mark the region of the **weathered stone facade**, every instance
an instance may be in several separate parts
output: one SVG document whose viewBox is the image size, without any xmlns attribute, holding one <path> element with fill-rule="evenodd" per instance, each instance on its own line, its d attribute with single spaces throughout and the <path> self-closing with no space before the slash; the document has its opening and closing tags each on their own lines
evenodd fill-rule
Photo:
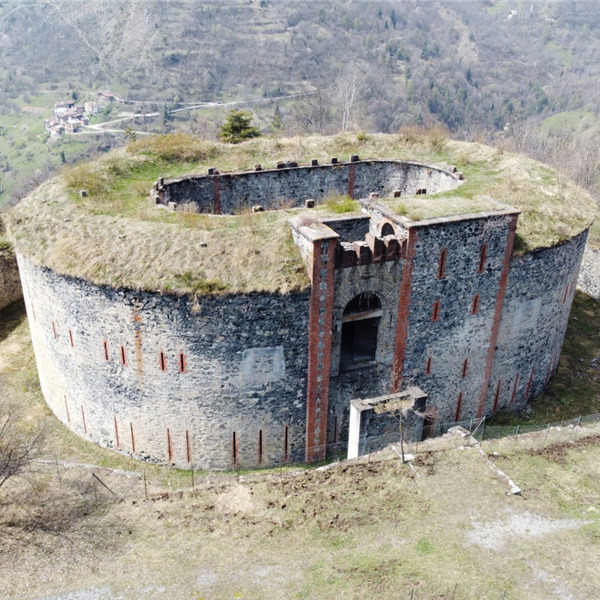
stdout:
<svg viewBox="0 0 600 600">
<path fill-rule="evenodd" d="M 522 408 L 529 399 L 541 393 L 557 369 L 587 237 L 587 231 L 575 238 L 553 248 L 538 250 L 524 256 L 512 257 L 506 295 L 500 324 L 495 358 L 486 401 L 486 413 L 492 413 L 504 408 Z"/>
<path fill-rule="evenodd" d="M 55 273 L 20 255 L 19 263 L 43 393 L 55 414 L 77 433 L 97 443 L 149 460 L 216 469 L 326 458 L 329 449 L 348 440 L 350 400 L 375 398 L 418 386 L 427 397 L 419 432 L 434 433 L 440 423 L 479 417 L 522 404 L 545 387 L 557 365 L 587 232 L 558 246 L 520 256 L 512 255 L 519 210 L 493 202 L 491 211 L 414 221 L 397 213 L 375 196 L 361 201 L 363 216 L 292 219 L 292 234 L 312 281 L 309 290 L 284 294 L 267 293 L 190 297 L 103 287 Z M 354 161 L 340 165 L 297 167 L 226 176 L 214 175 L 157 185 L 160 202 L 194 202 L 205 212 L 230 213 L 247 203 L 275 207 L 281 199 L 305 200 L 331 191 L 364 197 L 373 192 L 411 194 L 454 189 L 461 183 L 458 173 L 415 163 Z M 390 423 L 379 416 L 371 429 L 385 431 Z M 404 411 L 414 419 L 417 408 Z"/>
<path fill-rule="evenodd" d="M 259 294 L 202 298 L 197 307 L 190 298 L 112 289 L 56 274 L 19 256 L 30 325 L 43 395 L 58 418 L 79 434 L 99 444 L 154 461 L 167 461 L 184 467 L 190 463 L 202 468 L 230 468 L 236 461 L 243 465 L 276 464 L 282 459 L 304 459 L 308 325 L 308 292 L 284 295 Z"/>
</svg>

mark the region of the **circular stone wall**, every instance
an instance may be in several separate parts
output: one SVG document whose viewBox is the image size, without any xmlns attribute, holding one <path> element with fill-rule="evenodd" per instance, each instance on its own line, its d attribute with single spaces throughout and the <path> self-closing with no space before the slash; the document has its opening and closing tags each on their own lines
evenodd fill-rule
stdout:
<svg viewBox="0 0 600 600">
<path fill-rule="evenodd" d="M 43 395 L 58 418 L 76 433 L 103 446 L 127 452 L 138 458 L 172 463 L 180 467 L 223 469 L 235 466 L 235 458 L 245 466 L 277 464 L 282 460 L 298 460 L 304 457 L 304 439 L 308 318 L 308 292 L 204 297 L 197 305 L 190 298 L 127 290 L 116 290 L 54 273 L 20 256 L 19 260 L 33 342 Z"/>
<path fill-rule="evenodd" d="M 465 163 L 465 183 L 452 170 L 403 161 L 351 161 L 340 164 L 199 177 L 157 185 L 156 193 L 166 202 L 195 203 L 208 212 L 232 212 L 251 203 L 276 208 L 278 202 L 292 199 L 298 203 L 330 192 L 358 197 L 379 191 L 381 195 L 409 195 L 400 202 L 361 201 L 363 213 L 340 217 L 320 209 L 309 215 L 295 211 L 236 217 L 201 217 L 211 224 L 204 231 L 182 225 L 173 214 L 145 204 L 145 211 L 157 211 L 146 221 L 96 212 L 95 200 L 76 199 L 60 178 L 43 185 L 16 208 L 12 227 L 43 395 L 58 418 L 86 439 L 146 460 L 213 469 L 276 464 L 289 460 L 304 460 L 312 438 L 321 446 L 345 442 L 350 399 L 385 394 L 399 379 L 398 365 L 404 365 L 405 385 L 418 385 L 427 393 L 431 431 L 455 415 L 471 416 L 519 406 L 543 389 L 556 369 L 587 233 L 585 218 L 562 196 L 549 198 L 552 206 L 562 201 L 568 216 L 560 227 L 545 217 L 539 228 L 531 225 L 548 198 L 548 189 L 524 188 L 514 209 L 508 205 L 516 186 L 498 187 L 500 167 L 515 171 L 516 158 L 477 146 L 481 162 Z M 344 308 L 359 292 L 377 293 L 381 301 L 376 348 L 370 371 L 340 369 L 339 338 L 344 334 Z M 411 217 L 411 197 L 426 212 L 437 200 L 421 195 L 456 189 L 456 193 L 439 197 L 444 213 Z M 544 167 L 525 160 L 527 168 L 517 173 L 520 186 L 548 175 Z M 524 222 L 521 242 L 534 251 L 521 256 L 512 252 L 516 225 Z M 394 223 L 395 235 L 381 235 L 381 216 Z M 189 282 L 203 284 L 203 293 L 188 287 Z M 177 189 L 178 200 L 165 198 Z M 292 239 L 289 218 L 296 220 Z M 193 189 L 208 189 L 205 197 Z"/>
<path fill-rule="evenodd" d="M 165 204 L 172 203 L 176 205 L 194 203 L 202 213 L 234 214 L 249 207 L 259 205 L 268 210 L 303 206 L 305 199 L 320 199 L 332 194 L 342 194 L 357 198 L 367 197 L 372 193 L 378 193 L 381 197 L 397 195 L 430 194 L 452 190 L 462 184 L 459 177 L 439 167 L 406 161 L 377 160 L 363 161 L 357 160 L 351 162 L 306 166 L 282 164 L 281 168 L 231 174 L 220 174 L 211 168 L 209 175 L 172 180 L 157 186 L 159 201 Z"/>
</svg>

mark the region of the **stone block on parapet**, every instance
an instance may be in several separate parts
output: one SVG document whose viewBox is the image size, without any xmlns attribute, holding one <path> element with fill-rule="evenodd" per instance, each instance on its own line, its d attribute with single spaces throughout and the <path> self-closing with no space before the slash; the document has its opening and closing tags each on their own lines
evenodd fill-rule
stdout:
<svg viewBox="0 0 600 600">
<path fill-rule="evenodd" d="M 400 244 L 396 237 L 389 235 L 391 236 L 386 236 L 382 239 L 385 249 L 385 261 L 392 261 L 397 259 L 399 255 Z"/>
<path fill-rule="evenodd" d="M 357 263 L 358 265 L 362 265 L 369 264 L 372 260 L 372 254 L 368 244 L 364 241 L 356 241 L 352 243 L 352 244 L 356 253 Z"/>
<path fill-rule="evenodd" d="M 318 159 L 312 159 L 311 162 L 311 166 L 318 166 L 319 164 Z"/>
<path fill-rule="evenodd" d="M 338 158 L 336 157 L 331 157 L 331 164 L 337 164 L 338 162 Z"/>
<path fill-rule="evenodd" d="M 386 248 L 382 239 L 370 233 L 366 233 L 365 239 L 370 249 L 372 256 L 372 262 L 377 263 L 381 262 L 385 260 L 386 252 Z"/>
<path fill-rule="evenodd" d="M 209 176 L 210 175 L 216 175 L 218 174 L 218 170 L 214 167 L 210 167 L 207 172 Z"/>
<path fill-rule="evenodd" d="M 286 162 L 282 161 L 278 161 L 276 164 L 276 168 L 279 169 L 281 169 L 286 168 Z"/>
<path fill-rule="evenodd" d="M 305 207 L 308 208 L 314 208 L 315 206 L 315 200 L 313 199 L 306 199 L 305 202 Z"/>
<path fill-rule="evenodd" d="M 253 213 L 264 212 L 265 208 L 261 205 L 255 205 L 253 206 L 252 207 L 252 211 Z"/>
<path fill-rule="evenodd" d="M 336 258 L 336 268 L 345 268 L 355 266 L 357 262 L 357 255 L 355 250 L 352 244 L 348 242 L 341 242 L 338 247 Z"/>
<path fill-rule="evenodd" d="M 254 166 L 254 171 L 262 171 L 262 165 L 260 163 L 256 163 Z"/>
<path fill-rule="evenodd" d="M 168 202 L 168 209 L 172 211 L 175 211 L 176 209 L 177 203 L 175 202 Z"/>
<path fill-rule="evenodd" d="M 350 162 L 357 162 L 361 159 L 359 159 L 359 155 L 355 154 L 350 156 Z"/>
<path fill-rule="evenodd" d="M 369 199 L 378 199 L 379 197 L 379 193 L 375 192 L 371 192 L 369 195 Z"/>
</svg>

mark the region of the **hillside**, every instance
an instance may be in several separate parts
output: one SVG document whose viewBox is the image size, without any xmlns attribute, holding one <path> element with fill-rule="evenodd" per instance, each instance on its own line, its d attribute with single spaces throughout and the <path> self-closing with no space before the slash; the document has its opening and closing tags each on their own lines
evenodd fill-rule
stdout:
<svg viewBox="0 0 600 600">
<path fill-rule="evenodd" d="M 404 124 L 443 124 L 457 138 L 495 141 L 559 165 L 587 187 L 596 185 L 599 161 L 596 147 L 590 149 L 589 137 L 598 130 L 600 47 L 600 4 L 592 2 L 511 2 L 504 0 L 453 2 L 313 2 L 256 0 L 219 2 L 106 0 L 84 5 L 68 0 L 39 3 L 5 0 L 0 5 L 0 46 L 4 67 L 0 75 L 0 191 L 0 206 L 20 195 L 30 179 L 38 182 L 63 162 L 125 142 L 124 137 L 94 133 L 48 145 L 41 122 L 56 101 L 73 95 L 82 100 L 108 87 L 132 103 L 116 109 L 161 113 L 200 102 L 250 101 L 263 131 L 268 132 L 276 103 L 279 107 L 285 133 L 333 133 L 341 130 L 395 132 Z M 198 110 L 132 122 L 137 130 L 182 129 L 213 139 L 226 109 L 215 104 Z M 318 90 L 309 96 L 285 99 L 281 97 Z"/>
</svg>

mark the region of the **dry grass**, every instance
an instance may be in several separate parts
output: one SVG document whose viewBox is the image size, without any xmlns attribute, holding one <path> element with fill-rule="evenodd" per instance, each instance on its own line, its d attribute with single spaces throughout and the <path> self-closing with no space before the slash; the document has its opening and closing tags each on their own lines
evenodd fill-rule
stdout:
<svg viewBox="0 0 600 600">
<path fill-rule="evenodd" d="M 145 500 L 143 480 L 97 471 L 111 489 L 127 492 L 121 503 L 103 491 L 97 502 L 89 488 L 90 473 L 78 468 L 61 468 L 62 483 L 51 488 L 60 503 L 29 506 L 39 518 L 45 514 L 51 524 L 64 524 L 58 530 L 36 529 L 14 501 L 5 503 L 0 522 L 5 542 L 0 550 L 0 574 L 10 597 L 27 598 L 78 591 L 78 598 L 112 598 L 135 599 L 146 596 L 158 599 L 223 598 L 410 598 L 450 598 L 457 583 L 456 597 L 465 600 L 497 600 L 502 597 L 535 600 L 570 597 L 593 598 L 600 592 L 596 569 L 599 553 L 600 521 L 593 502 L 600 490 L 595 476 L 600 447 L 597 442 L 567 450 L 564 455 L 524 453 L 496 460 L 523 488 L 523 497 L 507 495 L 505 483 L 495 478 L 485 459 L 473 448 L 418 456 L 413 470 L 396 459 L 353 465 L 342 465 L 326 470 L 249 477 L 240 482 L 222 477 L 198 478 L 195 492 L 160 489 L 150 480 L 149 499 Z"/>
<path fill-rule="evenodd" d="M 0 215 L 0 256 L 10 256 L 14 255 L 13 247 L 10 241 L 6 235 L 5 227 L 4 222 Z"/>
<path fill-rule="evenodd" d="M 169 162 L 193 162 L 204 161 L 210 158 L 214 158 L 220 154 L 220 146 L 198 138 L 182 133 L 174 133 L 174 134 L 151 136 L 145 136 L 138 140 L 129 142 L 126 148 L 127 152 L 133 155 L 139 154 L 151 156 Z"/>
<path fill-rule="evenodd" d="M 417 197 L 404 198 L 400 200 L 390 201 L 383 200 L 382 203 L 387 205 L 399 214 L 407 217 L 412 220 L 417 221 L 432 218 L 437 218 L 455 215 L 458 213 L 466 214 L 500 210 L 501 206 L 482 197 L 475 199 L 456 197 L 457 196 L 437 198 L 432 202 L 431 198 L 419 196 Z"/>
<path fill-rule="evenodd" d="M 432 212 L 425 212 L 422 198 L 403 209 L 409 215 L 443 216 L 488 205 L 487 196 L 522 210 L 518 228 L 518 250 L 522 252 L 555 244 L 583 231 L 592 220 L 595 210 L 591 197 L 575 186 L 558 179 L 552 170 L 533 161 L 477 144 L 468 144 L 445 139 L 440 131 L 425 133 L 406 131 L 399 135 L 340 136 L 272 139 L 261 138 L 234 146 L 210 144 L 181 135 L 142 139 L 98 162 L 70 167 L 62 176 L 41 186 L 12 211 L 9 228 L 19 251 L 58 272 L 87 278 L 94 282 L 117 286 L 184 293 L 205 289 L 215 292 L 288 291 L 309 285 L 300 255 L 291 241 L 288 219 L 303 209 L 241 215 L 206 217 L 187 210 L 171 214 L 151 204 L 144 194 L 159 174 L 169 178 L 197 168 L 203 173 L 213 160 L 221 171 L 251 169 L 256 161 L 273 168 L 278 160 L 287 159 L 306 164 L 314 157 L 324 162 L 336 155 L 341 161 L 358 152 L 362 158 L 382 157 L 455 164 L 467 177 L 460 189 L 461 198 L 455 201 L 457 190 L 427 197 L 427 203 Z M 354 202 L 336 202 L 331 211 L 354 209 Z M 77 196 L 78 189 L 86 189 L 89 197 L 82 199 Z"/>
</svg>

